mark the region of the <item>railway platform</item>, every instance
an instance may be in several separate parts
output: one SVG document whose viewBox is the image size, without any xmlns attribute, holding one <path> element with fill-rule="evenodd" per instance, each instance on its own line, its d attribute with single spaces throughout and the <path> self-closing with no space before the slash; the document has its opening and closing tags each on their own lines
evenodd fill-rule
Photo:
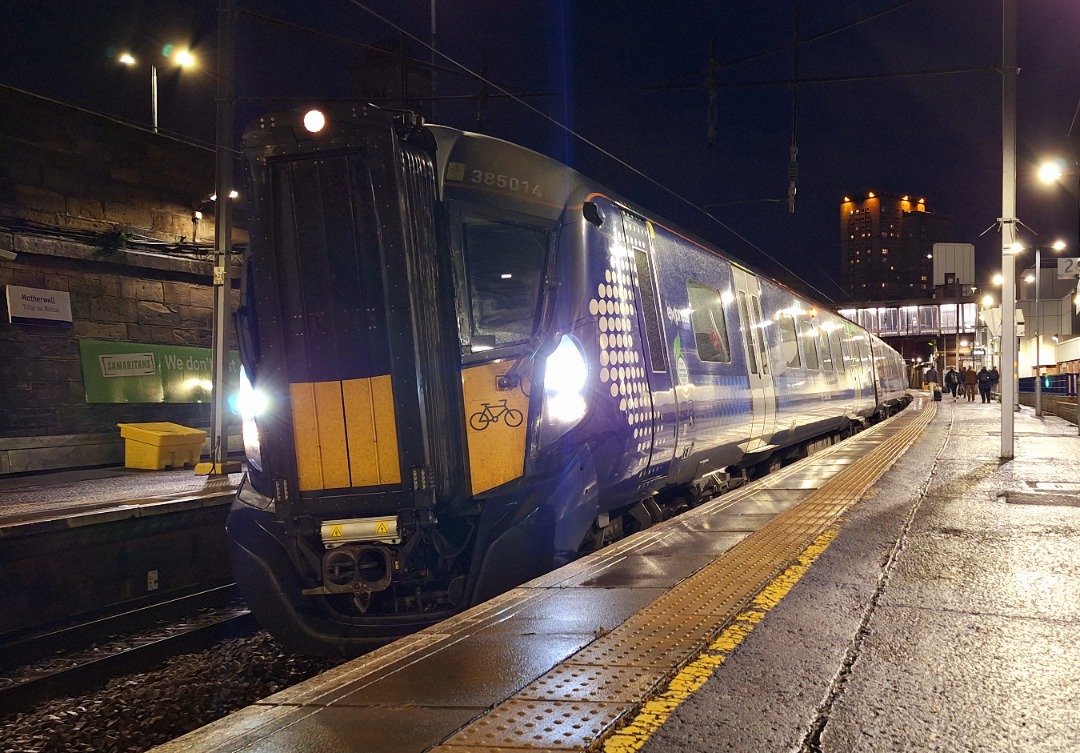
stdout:
<svg viewBox="0 0 1080 753">
<path fill-rule="evenodd" d="M 24 642 L 52 634 L 60 646 L 69 626 L 214 588 L 232 582 L 224 533 L 225 518 L 242 475 L 198 477 L 191 470 L 145 471 L 114 467 L 76 470 L 0 478 L 0 666 L 7 657 L 17 657 Z"/>
<path fill-rule="evenodd" d="M 127 511 L 134 516 L 141 507 L 156 505 L 158 511 L 195 498 L 232 498 L 242 477 L 242 473 L 213 476 L 196 476 L 191 468 L 155 471 L 135 470 L 122 467 L 105 467 L 0 477 L 0 527 L 8 528 L 50 521 L 76 519 L 83 523 L 91 519 L 107 515 L 115 517 L 118 511 Z"/>
<path fill-rule="evenodd" d="M 154 750 L 160 753 L 407 751 L 442 753 L 587 750 L 628 751 L 1056 751 L 1080 749 L 1080 562 L 1080 440 L 1075 425 L 1022 408 L 1015 416 L 1015 458 L 1000 461 L 1000 404 L 930 402 L 923 392 L 908 410 L 870 430 L 444 622 L 370 653 Z"/>
</svg>

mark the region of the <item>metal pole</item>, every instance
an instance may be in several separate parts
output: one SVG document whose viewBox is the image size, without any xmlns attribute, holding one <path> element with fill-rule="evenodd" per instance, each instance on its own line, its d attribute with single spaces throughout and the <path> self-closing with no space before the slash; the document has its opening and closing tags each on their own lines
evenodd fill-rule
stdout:
<svg viewBox="0 0 1080 753">
<path fill-rule="evenodd" d="M 231 254 L 233 169 L 233 42 L 232 36 L 233 0 L 219 0 L 217 96 L 215 151 L 215 191 L 217 198 L 215 210 L 215 256 L 213 274 L 214 294 L 214 311 L 212 340 L 213 370 L 212 430 L 211 443 L 211 468 L 196 468 L 197 472 L 224 474 L 234 469 L 228 467 L 228 429 L 225 419 L 225 385 L 228 362 L 230 291 L 229 258 Z"/>
<path fill-rule="evenodd" d="M 437 122 L 435 113 L 436 103 L 436 41 L 437 37 L 436 24 L 436 0 L 431 0 L 430 5 L 430 39 L 431 53 L 430 57 L 431 65 L 430 72 L 431 106 L 430 110 L 432 122 Z"/>
<path fill-rule="evenodd" d="M 1002 244 L 1002 330 L 1000 383 L 1001 387 L 1001 431 L 1000 458 L 1006 460 L 1014 457 L 1014 412 L 1016 400 L 1016 382 L 1015 267 L 1013 245 L 1016 239 L 1016 119 L 1015 115 L 1016 95 L 1016 0 L 1003 0 L 1003 58 L 1002 62 L 1003 94 L 1002 122 L 1003 128 L 1002 213 L 1001 218 Z"/>
<path fill-rule="evenodd" d="M 1040 302 L 1041 260 L 1041 247 L 1036 246 L 1035 260 L 1036 264 L 1035 295 L 1035 320 L 1036 354 L 1035 412 L 1037 416 L 1042 416 L 1041 399 L 1041 355 Z"/>
<path fill-rule="evenodd" d="M 158 133 L 158 89 L 157 70 L 155 64 L 151 64 L 152 90 L 152 124 L 154 133 Z"/>
</svg>

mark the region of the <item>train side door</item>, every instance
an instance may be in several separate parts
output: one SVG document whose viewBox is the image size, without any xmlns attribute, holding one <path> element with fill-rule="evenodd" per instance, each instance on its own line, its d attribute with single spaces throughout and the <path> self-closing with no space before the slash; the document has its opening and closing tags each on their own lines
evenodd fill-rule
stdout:
<svg viewBox="0 0 1080 753">
<path fill-rule="evenodd" d="M 751 428 L 747 440 L 742 446 L 745 452 L 753 452 L 768 449 L 775 429 L 776 409 L 775 389 L 766 343 L 760 299 L 761 293 L 758 279 L 741 269 L 733 267 L 740 326 L 746 360 L 752 406 Z"/>
<path fill-rule="evenodd" d="M 647 383 L 646 393 L 640 396 L 642 404 L 639 410 L 630 413 L 636 434 L 641 433 L 640 442 L 649 441 L 650 445 L 646 479 L 667 473 L 675 454 L 678 408 L 662 329 L 661 304 L 652 240 L 653 228 L 642 218 L 623 212 L 623 233 L 628 260 L 641 298 L 626 308 L 631 317 L 636 307 L 638 326 L 635 335 L 643 346 L 639 349 L 644 355 L 644 362 L 638 366 L 629 363 L 626 368 L 642 375 Z M 629 396 L 636 403 L 635 396 Z"/>
</svg>

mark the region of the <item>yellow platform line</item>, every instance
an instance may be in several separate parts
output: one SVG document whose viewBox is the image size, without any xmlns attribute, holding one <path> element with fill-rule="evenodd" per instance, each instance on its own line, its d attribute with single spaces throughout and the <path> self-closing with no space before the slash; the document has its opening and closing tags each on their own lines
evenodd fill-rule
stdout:
<svg viewBox="0 0 1080 753">
<path fill-rule="evenodd" d="M 705 683 L 763 619 L 788 593 L 826 549 L 839 532 L 839 526 L 832 522 L 781 573 L 772 579 L 750 600 L 749 604 L 735 615 L 701 654 L 677 672 L 663 692 L 646 701 L 633 719 L 610 734 L 603 742 L 603 753 L 633 753 L 641 749 L 651 736 L 667 721 L 677 708 Z M 824 504 L 833 521 L 890 467 L 896 459 L 920 434 L 936 413 L 936 406 L 930 402 L 924 406 L 918 418 L 840 475 L 837 482 L 810 495 L 804 502 L 775 519 L 758 533 L 767 534 L 766 529 L 789 529 L 797 517 L 816 517 L 826 497 L 832 502 Z M 754 535 L 739 544 L 749 544 Z M 666 600 L 662 596 L 656 603 Z"/>
<path fill-rule="evenodd" d="M 921 434 L 936 412 L 935 404 L 919 401 L 898 417 L 897 430 L 865 455 L 836 473 L 829 482 L 660 597 L 619 626 L 601 636 L 556 667 L 637 673 L 645 686 L 654 688 L 633 700 L 618 703 L 581 699 L 571 701 L 535 697 L 527 689 L 495 706 L 432 749 L 432 753 L 456 753 L 491 748 L 537 751 L 542 745 L 537 738 L 539 716 L 521 709 L 542 705 L 544 713 L 562 716 L 561 725 L 574 718 L 576 734 L 554 746 L 559 749 L 594 750 L 599 744 L 608 753 L 627 753 L 638 750 L 688 696 L 698 689 L 794 585 L 837 535 L 839 517 L 871 487 Z M 692 512 L 690 518 L 723 508 L 723 497 Z M 867 435 L 886 429 L 888 423 L 866 431 Z M 830 449 L 819 454 L 827 460 Z M 634 714 L 628 725 L 620 723 Z M 761 486 L 772 486 L 768 477 Z"/>
<path fill-rule="evenodd" d="M 666 690 L 653 699 L 646 701 L 635 718 L 604 741 L 603 749 L 605 753 L 632 753 L 641 749 L 648 740 L 692 694 L 699 690 L 733 652 L 751 633 L 773 607 L 777 606 L 839 533 L 838 527 L 833 526 L 815 539 L 799 556 L 797 560 L 761 590 L 751 601 L 750 605 L 737 614 L 733 619 L 698 657 L 685 666 L 671 679 Z"/>
</svg>

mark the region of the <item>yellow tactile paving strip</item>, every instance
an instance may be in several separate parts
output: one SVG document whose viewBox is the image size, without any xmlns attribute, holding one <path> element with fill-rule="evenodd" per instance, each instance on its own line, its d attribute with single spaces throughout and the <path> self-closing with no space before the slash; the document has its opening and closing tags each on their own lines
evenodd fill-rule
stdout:
<svg viewBox="0 0 1080 753">
<path fill-rule="evenodd" d="M 542 677 L 430 750 L 435 753 L 523 750 L 592 750 L 622 722 L 631 723 L 611 738 L 608 751 L 635 751 L 683 697 L 694 691 L 791 586 L 836 533 L 835 522 L 848 507 L 858 500 L 919 436 L 937 411 L 929 401 L 916 404 L 896 418 L 869 431 L 883 438 L 857 460 L 842 467 L 825 485 L 811 492 L 804 501 L 780 515 L 610 632 L 606 633 Z M 683 520 L 705 517 L 730 505 L 722 498 L 689 513 Z M 783 484 L 783 476 L 765 486 Z M 641 708 L 646 719 L 632 717 Z M 826 458 L 832 449 L 814 457 Z"/>
</svg>

